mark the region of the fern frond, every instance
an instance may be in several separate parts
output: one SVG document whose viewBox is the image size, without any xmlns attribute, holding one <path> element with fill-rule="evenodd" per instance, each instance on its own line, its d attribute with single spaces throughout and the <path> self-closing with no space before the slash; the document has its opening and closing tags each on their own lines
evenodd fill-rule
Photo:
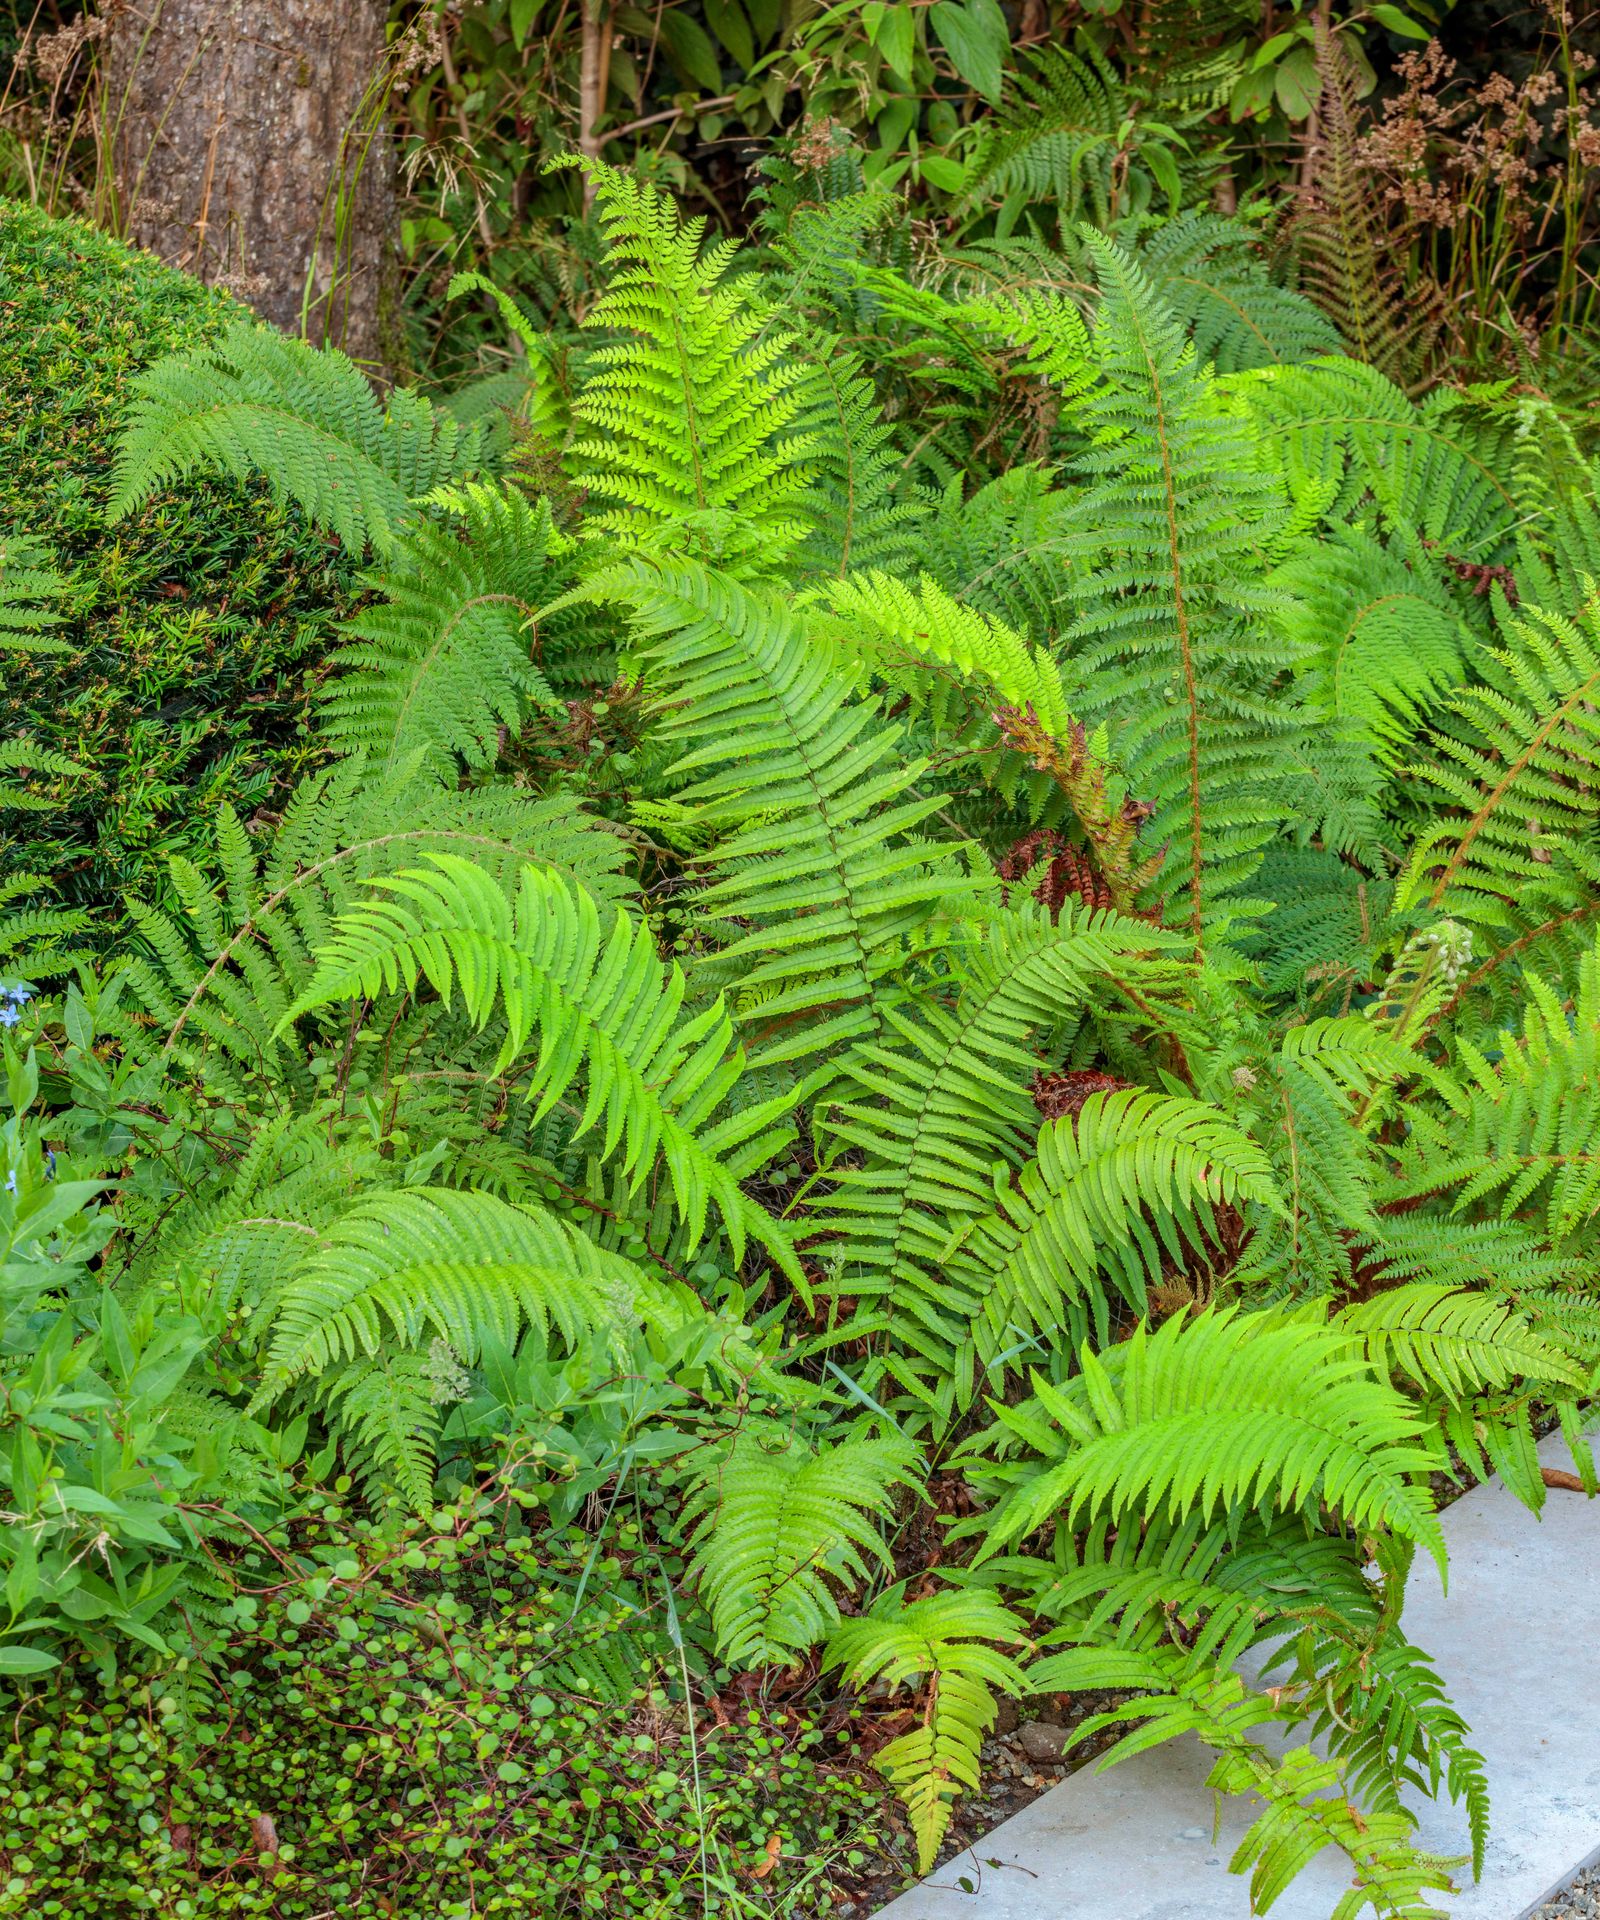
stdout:
<svg viewBox="0 0 1600 1920">
<path fill-rule="evenodd" d="M 858 695 L 835 645 L 793 608 L 701 568 L 638 565 L 605 578 L 601 589 L 634 607 L 649 689 L 663 713 L 662 732 L 683 751 L 672 772 L 695 777 L 676 797 L 715 838 L 705 863 L 717 877 L 700 897 L 703 924 L 740 929 L 716 956 L 717 970 L 760 998 L 758 1058 L 770 1063 L 805 1055 L 875 1029 L 882 1021 L 874 984 L 902 960 L 936 910 L 988 881 L 961 873 L 953 847 L 936 845 L 914 831 L 938 806 L 938 796 L 917 791 L 924 763 L 906 759 L 900 729 L 883 721 L 876 702 Z"/>
<path fill-rule="evenodd" d="M 722 1656 L 741 1665 L 792 1664 L 797 1656 L 826 1636 L 840 1619 L 834 1583 L 864 1580 L 871 1564 L 891 1564 L 879 1528 L 891 1511 L 896 1484 L 912 1485 L 912 1449 L 898 1436 L 846 1440 L 817 1449 L 787 1429 L 757 1426 L 746 1429 L 701 1469 L 685 1510 L 694 1577 L 707 1603 Z"/>
<path fill-rule="evenodd" d="M 1334 1324 L 1362 1337 L 1368 1357 L 1380 1368 L 1453 1402 L 1487 1389 L 1505 1388 L 1521 1381 L 1576 1388 L 1583 1378 L 1562 1353 L 1534 1330 L 1525 1314 L 1504 1298 L 1443 1285 L 1416 1284 L 1382 1291 L 1371 1299 L 1342 1308 Z"/>
<path fill-rule="evenodd" d="M 225 810 L 219 827 L 217 853 L 225 877 L 220 887 L 185 861 L 172 867 L 181 916 L 132 902 L 131 911 L 147 949 L 122 961 L 145 1020 L 122 1034 L 136 1058 L 155 1049 L 194 1066 L 230 1097 L 239 1097 L 253 1075 L 291 1073 L 294 1056 L 279 1027 L 313 972 L 315 952 L 334 932 L 338 914 L 362 898 L 365 884 L 431 855 L 450 853 L 475 861 L 513 891 L 524 866 L 534 860 L 568 876 L 598 902 L 603 917 L 631 888 L 621 873 L 624 846 L 563 799 L 533 801 L 511 790 L 456 793 L 412 766 L 372 779 L 358 754 L 326 773 L 309 777 L 298 786 L 266 857 L 260 863 L 240 822 Z"/>
<path fill-rule="evenodd" d="M 524 1325 L 555 1326 L 570 1346 L 584 1330 L 649 1318 L 651 1298 L 660 1285 L 544 1210 L 513 1206 L 486 1194 L 419 1188 L 375 1194 L 342 1214 L 298 1265 L 270 1307 L 270 1338 L 263 1381 L 253 1405 L 267 1404 L 300 1376 L 317 1376 L 340 1361 L 379 1356 L 391 1345 L 415 1350 L 427 1335 L 442 1338 L 469 1364 L 487 1340 L 511 1348 Z"/>
<path fill-rule="evenodd" d="M 1036 297 L 991 312 L 990 323 L 1030 347 L 1034 370 L 1061 387 L 1066 408 L 1091 439 L 1076 468 L 1082 476 L 1073 541 L 1075 675 L 1086 720 L 1106 723 L 1113 750 L 1135 793 L 1154 812 L 1148 838 L 1173 845 L 1166 873 L 1196 943 L 1226 894 L 1244 883 L 1283 818 L 1272 792 L 1282 746 L 1297 728 L 1294 706 L 1275 684 L 1293 661 L 1289 648 L 1258 637 L 1281 599 L 1262 582 L 1261 551 L 1286 511 L 1278 483 L 1262 473 L 1247 438 L 1216 403 L 1210 379 L 1133 258 L 1092 233 L 1084 239 L 1100 275 L 1102 297 L 1091 335 L 1068 303 Z"/>
<path fill-rule="evenodd" d="M 314 523 L 335 533 L 355 553 L 370 544 L 383 553 L 416 518 L 416 504 L 436 487 L 469 475 L 478 462 L 478 437 L 410 389 L 394 388 L 383 405 L 356 364 L 334 348 L 321 350 L 253 322 L 240 322 L 213 344 L 165 358 L 137 377 L 127 423 L 120 437 L 110 507 L 112 519 L 124 519 L 160 488 L 196 471 L 220 471 L 240 480 L 263 474 L 277 495 L 293 499 Z"/>
<path fill-rule="evenodd" d="M 1225 375 L 1256 367 L 1303 361 L 1340 351 L 1338 330 L 1305 295 L 1274 280 L 1247 229 L 1224 215 L 1190 210 L 1159 226 L 1141 245 L 1138 257 L 1156 292 L 1189 331 L 1197 357 Z"/>
<path fill-rule="evenodd" d="M 1259 1145 L 1217 1110 L 1199 1101 L 1137 1090 L 1092 1094 L 1078 1113 L 1047 1124 L 1039 1132 L 1036 1155 L 1009 1183 L 995 1182 L 994 1208 L 946 1247 L 944 1258 L 981 1301 L 992 1344 L 1019 1330 L 1049 1330 L 1079 1300 L 1093 1303 L 1101 1337 L 1108 1331 L 1101 1275 L 1109 1272 L 1126 1301 L 1143 1314 L 1148 1286 L 1159 1282 L 1164 1259 L 1186 1266 L 1185 1237 L 1200 1246 L 1216 1236 L 1215 1205 L 1254 1202 L 1269 1210 L 1282 1210 L 1269 1162 Z"/>
<path fill-rule="evenodd" d="M 1426 1547 L 1443 1570 L 1446 1549 L 1430 1497 L 1415 1480 L 1435 1467 L 1440 1457 L 1422 1416 L 1371 1369 L 1348 1334 L 1309 1320 L 1219 1310 L 1169 1319 L 1152 1334 L 1144 1327 L 1100 1357 L 1084 1349 L 1081 1373 L 1057 1387 L 1034 1374 L 1034 1406 L 1059 1429 L 1049 1443 L 1057 1461 L 1023 1481 L 1008 1497 L 987 1531 L 990 1551 L 1058 1516 L 1069 1526 L 1098 1512 L 1214 1513 L 1220 1505 L 1275 1503 L 1286 1512 L 1314 1512 L 1319 1501 L 1344 1514 L 1352 1525 L 1386 1529 Z"/>
<path fill-rule="evenodd" d="M 752 307 L 744 288 L 726 277 L 735 243 L 723 239 L 702 250 L 705 220 L 682 222 L 672 202 L 653 185 L 595 162 L 562 157 L 552 165 L 581 165 L 592 184 L 612 263 L 607 289 L 583 322 L 617 337 L 595 350 L 576 410 L 582 436 L 571 449 L 575 472 L 604 504 L 587 521 L 633 547 L 718 553 L 726 564 L 768 570 L 804 538 L 813 437 L 799 427 L 801 371 L 790 334 Z"/>
<path fill-rule="evenodd" d="M 740 1258 L 749 1235 L 797 1282 L 800 1269 L 785 1231 L 740 1189 L 729 1156 L 766 1130 L 788 1103 L 784 1097 L 711 1120 L 738 1080 L 744 1066 L 722 1001 L 684 1018 L 685 983 L 676 965 L 663 970 L 647 931 L 619 909 L 607 936 L 595 903 L 586 892 L 534 867 L 524 868 L 514 903 L 492 876 L 459 855 L 435 854 L 432 871 L 411 870 L 377 881 L 382 895 L 345 913 L 319 956 L 314 977 L 279 1026 L 319 1006 L 429 981 L 447 1005 L 458 988 L 466 1017 L 479 1029 L 500 1016 L 506 1028 L 495 1072 L 519 1057 L 531 1036 L 539 1048 L 525 1076 L 525 1095 L 539 1115 L 551 1111 L 584 1072 L 588 1084 L 576 1134 L 601 1126 L 598 1150 L 617 1160 L 639 1186 L 660 1159 L 693 1248 L 705 1230 L 708 1207 L 716 1208 Z"/>
<path fill-rule="evenodd" d="M 51 551 L 41 542 L 14 532 L 0 534 L 0 652 L 34 655 L 63 651 L 69 645 L 53 631 L 64 620 L 61 605 L 71 592 L 69 581 L 58 571 Z"/>
<path fill-rule="evenodd" d="M 979 143 L 968 167 L 964 198 L 971 205 L 1002 198 L 1020 205 L 1033 200 L 1046 202 L 1064 230 L 1085 216 L 1102 227 L 1111 224 L 1114 173 L 1123 151 L 1127 107 L 1120 79 L 1092 41 L 1083 39 L 1081 56 L 1061 46 L 1045 46 L 1025 57 L 1014 77 L 1014 98 L 979 121 Z"/>
<path fill-rule="evenodd" d="M 1396 899 L 1402 909 L 1416 901 L 1479 926 L 1504 924 L 1506 903 L 1546 898 L 1600 882 L 1600 866 L 1590 844 L 1600 801 L 1600 599 L 1590 598 L 1575 619 L 1531 608 L 1508 617 L 1508 645 L 1479 657 L 1484 684 L 1461 689 L 1445 702 L 1447 717 L 1434 737 L 1436 755 L 1416 767 L 1416 777 L 1448 810 L 1419 832 Z"/>
<path fill-rule="evenodd" d="M 1301 686 L 1311 706 L 1336 724 L 1355 725 L 1386 761 L 1401 752 L 1438 696 L 1460 682 L 1471 638 L 1443 586 L 1364 530 L 1335 524 L 1324 539 L 1306 545 L 1269 576 L 1290 598 L 1280 619 L 1301 657 Z"/>
<path fill-rule="evenodd" d="M 386 566 L 365 580 L 383 599 L 364 608 L 345 630 L 352 638 L 331 656 L 344 673 L 321 690 L 320 707 L 323 734 L 336 750 L 370 749 L 392 767 L 423 751 L 438 751 L 476 768 L 493 764 L 499 729 L 519 730 L 527 705 L 555 710 L 561 706 L 538 664 L 539 636 L 534 616 L 563 583 L 563 543 L 553 529 L 548 504 L 534 506 L 520 491 L 471 486 L 451 496 L 462 519 L 461 533 L 426 523 L 399 538 Z"/>
<path fill-rule="evenodd" d="M 979 1786 L 979 1745 L 996 1715 L 996 1692 L 1015 1697 L 1025 1690 L 1024 1676 L 1013 1658 L 989 1642 L 1018 1645 L 1024 1638 L 1022 1622 L 992 1595 L 978 1589 L 939 1592 L 907 1604 L 900 1586 L 880 1598 L 867 1615 L 837 1624 L 823 1656 L 826 1664 L 840 1666 L 846 1679 L 860 1688 L 878 1680 L 892 1689 L 925 1682 L 919 1724 L 879 1749 L 873 1762 L 896 1789 L 907 1808 L 918 1849 L 919 1872 L 930 1872 L 960 1791 Z"/>
<path fill-rule="evenodd" d="M 833 1098 L 816 1116 L 829 1153 L 834 1192 L 811 1209 L 838 1269 L 834 1289 L 861 1300 L 869 1322 L 883 1314 L 913 1358 L 884 1362 L 903 1385 L 939 1410 L 923 1373 L 956 1385 L 957 1402 L 968 1398 L 974 1333 L 985 1358 L 994 1358 L 1011 1313 L 988 1314 L 985 1297 L 996 1278 L 969 1246 L 957 1261 L 951 1251 L 993 1211 L 995 1184 L 1021 1165 L 1039 1122 L 1026 1088 L 1040 1062 L 1028 1039 L 1074 1013 L 1094 994 L 1110 997 L 1125 980 L 1154 995 L 1170 982 L 1175 939 L 1140 923 L 1067 905 L 1056 922 L 1032 907 L 995 920 L 956 981 L 948 1008 L 928 994 L 915 1009 L 890 1009 L 881 1038 L 843 1056 Z"/>
</svg>

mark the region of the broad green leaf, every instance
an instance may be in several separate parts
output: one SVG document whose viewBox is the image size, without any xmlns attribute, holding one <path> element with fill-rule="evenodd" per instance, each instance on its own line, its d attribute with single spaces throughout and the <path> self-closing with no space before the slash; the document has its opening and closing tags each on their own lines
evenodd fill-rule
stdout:
<svg viewBox="0 0 1600 1920">
<path fill-rule="evenodd" d="M 1009 28 L 996 0 L 937 0 L 928 13 L 932 27 L 960 77 L 993 103 L 998 103 L 1002 92 L 1003 63 L 1010 46 Z"/>
</svg>

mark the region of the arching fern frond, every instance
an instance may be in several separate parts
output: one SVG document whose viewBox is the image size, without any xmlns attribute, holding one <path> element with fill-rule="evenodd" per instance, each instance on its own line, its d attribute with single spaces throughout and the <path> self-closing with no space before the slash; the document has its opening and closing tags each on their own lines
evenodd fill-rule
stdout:
<svg viewBox="0 0 1600 1920">
<path fill-rule="evenodd" d="M 1102 1276 L 1108 1272 L 1126 1301 L 1142 1314 L 1148 1286 L 1158 1282 L 1166 1259 L 1182 1269 L 1216 1232 L 1215 1206 L 1252 1201 L 1271 1211 L 1282 1209 L 1269 1161 L 1259 1145 L 1224 1115 L 1201 1101 L 1140 1090 L 1091 1094 L 1078 1114 L 1047 1123 L 1039 1132 L 1036 1156 L 1008 1184 L 995 1183 L 993 1210 L 966 1229 L 944 1257 L 980 1302 L 992 1346 L 1021 1330 L 1046 1330 L 1058 1324 L 1071 1306 L 1089 1302 L 1102 1339 L 1109 1330 Z"/>
<path fill-rule="evenodd" d="M 867 1615 L 837 1625 L 823 1657 L 858 1688 L 879 1681 L 891 1688 L 921 1685 L 922 1701 L 917 1724 L 879 1750 L 873 1762 L 898 1791 L 910 1817 L 921 1873 L 931 1870 L 960 1791 L 979 1787 L 979 1744 L 996 1717 L 996 1693 L 1015 1697 L 1025 1691 L 1026 1681 L 1014 1658 L 992 1643 L 1015 1646 L 1023 1642 L 1023 1622 L 983 1589 L 939 1592 L 907 1604 L 902 1584 L 880 1597 Z"/>
<path fill-rule="evenodd" d="M 1250 232 L 1238 222 L 1212 212 L 1188 211 L 1158 227 L 1140 247 L 1138 258 L 1156 291 L 1188 330 L 1198 357 L 1224 375 L 1251 368 L 1302 361 L 1340 351 L 1338 331 L 1306 296 L 1272 278 Z"/>
<path fill-rule="evenodd" d="M 1415 903 L 1491 928 L 1504 923 L 1511 908 L 1523 913 L 1535 899 L 1566 907 L 1574 890 L 1600 885 L 1600 864 L 1590 844 L 1600 804 L 1600 600 L 1591 598 L 1575 618 L 1531 608 L 1509 616 L 1506 647 L 1482 652 L 1478 662 L 1483 684 L 1460 689 L 1445 702 L 1446 716 L 1434 738 L 1435 754 L 1416 767 L 1416 777 L 1446 808 L 1419 832 L 1397 895 L 1402 910 Z"/>
<path fill-rule="evenodd" d="M 693 1249 L 714 1206 L 741 1257 L 749 1235 L 797 1282 L 801 1273 L 786 1232 L 739 1188 L 740 1149 L 762 1139 L 790 1102 L 782 1097 L 712 1120 L 744 1069 L 722 1001 L 685 1016 L 685 983 L 678 967 L 662 968 L 648 931 L 619 908 L 607 935 L 594 899 L 562 879 L 532 866 L 523 869 L 514 903 L 493 876 L 457 855 L 435 854 L 432 871 L 403 871 L 376 882 L 382 893 L 345 913 L 318 957 L 314 977 L 279 1026 L 318 1006 L 428 982 L 448 1004 L 455 992 L 475 1027 L 504 1021 L 499 1069 L 519 1058 L 531 1038 L 539 1048 L 524 1078 L 526 1097 L 542 1115 L 565 1097 L 582 1072 L 588 1082 L 576 1134 L 600 1127 L 597 1149 L 623 1166 L 638 1187 L 660 1160 Z"/>
<path fill-rule="evenodd" d="M 884 721 L 877 703 L 854 692 L 855 678 L 831 641 L 793 607 L 698 567 L 638 565 L 606 575 L 599 589 L 634 608 L 648 688 L 661 710 L 664 736 L 684 749 L 673 775 L 694 777 L 676 798 L 714 838 L 705 862 L 715 877 L 700 899 L 704 924 L 738 930 L 713 963 L 722 979 L 736 979 L 754 1007 L 750 1024 L 766 1030 L 754 1050 L 765 1062 L 797 1058 L 876 1028 L 881 1018 L 872 987 L 914 944 L 934 912 L 980 883 L 960 871 L 954 847 L 936 845 L 915 832 L 939 801 L 916 790 L 923 763 L 906 759 L 901 729 Z"/>
<path fill-rule="evenodd" d="M 1059 1386 L 1033 1375 L 1034 1399 L 1020 1413 L 999 1408 L 1000 1422 L 1044 1448 L 1045 1464 L 1025 1473 L 985 1528 L 991 1551 L 1058 1517 L 1068 1527 L 1097 1515 L 1214 1513 L 1222 1505 L 1273 1503 L 1283 1511 L 1315 1513 L 1319 1501 L 1344 1514 L 1352 1525 L 1387 1530 L 1427 1548 L 1443 1571 L 1446 1549 L 1429 1494 L 1418 1482 L 1441 1458 L 1423 1417 L 1368 1365 L 1350 1334 L 1312 1320 L 1226 1309 L 1170 1318 L 1152 1333 L 1142 1326 L 1128 1340 L 1098 1356 L 1084 1349 L 1081 1372 Z"/>
<path fill-rule="evenodd" d="M 1333 722 L 1358 727 L 1369 744 L 1387 759 L 1402 750 L 1435 700 L 1461 680 L 1470 637 L 1444 586 L 1365 530 L 1336 523 L 1322 540 L 1299 547 L 1270 577 L 1290 598 L 1280 618 L 1301 656 L 1301 686 L 1310 705 Z"/>
<path fill-rule="evenodd" d="M 524 1325 L 555 1326 L 570 1346 L 586 1329 L 647 1319 L 652 1291 L 660 1286 L 617 1255 L 607 1253 L 551 1213 L 509 1204 L 488 1194 L 417 1188 L 381 1193 L 359 1202 L 328 1228 L 266 1309 L 270 1322 L 265 1374 L 255 1404 L 264 1404 L 301 1376 L 317 1376 L 338 1361 L 379 1355 L 390 1344 L 414 1350 L 431 1337 L 443 1338 L 469 1364 L 487 1339 L 511 1348 Z"/>
<path fill-rule="evenodd" d="M 119 443 L 110 512 L 122 519 L 163 486 L 195 471 L 219 470 L 239 480 L 263 474 L 277 495 L 293 499 L 315 524 L 331 529 L 356 554 L 370 544 L 383 553 L 416 517 L 415 503 L 442 484 L 467 476 L 478 463 L 478 438 L 410 389 L 396 387 L 382 404 L 360 369 L 337 349 L 319 349 L 254 322 L 240 322 L 217 342 L 161 360 L 134 380 L 135 396 Z"/>
<path fill-rule="evenodd" d="M 888 1372 L 938 1414 L 953 1381 L 957 1405 L 971 1396 L 973 1357 L 994 1358 L 1008 1315 L 986 1324 L 983 1295 L 994 1279 L 970 1251 L 951 1253 L 993 1210 L 996 1183 L 1021 1166 L 1038 1129 L 1038 1115 L 1026 1088 L 1041 1064 L 1028 1039 L 1079 1012 L 1091 996 L 1112 997 L 1123 979 L 1154 995 L 1170 982 L 1177 941 L 1153 928 L 1068 903 L 1056 921 L 1032 906 L 994 920 L 954 983 L 948 1006 L 929 993 L 914 1007 L 890 1010 L 881 1039 L 844 1055 L 833 1097 L 817 1113 L 835 1187 L 809 1215 L 827 1234 L 826 1250 L 838 1266 L 834 1289 L 863 1303 L 858 1330 L 865 1335 L 885 1323 L 904 1355 L 886 1355 Z"/>
<path fill-rule="evenodd" d="M 414 767 L 398 767 L 374 779 L 356 754 L 332 770 L 301 782 L 262 861 L 238 819 L 224 809 L 216 841 L 221 886 L 186 861 L 172 864 L 182 916 L 134 903 L 130 909 L 147 946 L 121 963 L 146 1020 L 126 1028 L 123 1041 L 139 1058 L 157 1050 L 194 1067 L 231 1098 L 238 1096 L 252 1076 L 293 1074 L 297 1053 L 281 1025 L 312 973 L 315 952 L 332 936 L 338 914 L 362 897 L 366 883 L 437 853 L 471 859 L 512 891 L 528 861 L 546 863 L 584 887 L 605 914 L 632 889 L 621 871 L 626 849 L 615 835 L 593 825 L 565 799 L 535 800 L 509 789 L 455 792 Z"/>
</svg>

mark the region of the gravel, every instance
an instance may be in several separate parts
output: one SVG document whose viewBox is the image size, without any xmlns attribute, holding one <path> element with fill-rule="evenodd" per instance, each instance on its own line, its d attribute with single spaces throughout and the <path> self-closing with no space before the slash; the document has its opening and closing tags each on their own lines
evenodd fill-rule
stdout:
<svg viewBox="0 0 1600 1920">
<path fill-rule="evenodd" d="M 1570 1886 L 1534 1911 L 1527 1920 L 1600 1920 L 1600 1866 L 1593 1866 L 1582 1872 Z"/>
</svg>

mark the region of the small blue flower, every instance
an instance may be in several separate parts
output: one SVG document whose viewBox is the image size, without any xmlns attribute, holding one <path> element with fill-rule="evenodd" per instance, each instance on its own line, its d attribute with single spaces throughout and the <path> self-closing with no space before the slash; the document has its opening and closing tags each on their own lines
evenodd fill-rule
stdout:
<svg viewBox="0 0 1600 1920">
<path fill-rule="evenodd" d="M 0 982 L 0 998 L 10 1002 L 19 1007 L 27 1003 L 34 995 L 34 989 L 25 982 Z"/>
<path fill-rule="evenodd" d="M 17 1178 L 15 1169 L 8 1174 L 5 1184 L 5 1191 L 14 1196 L 17 1191 Z"/>
<path fill-rule="evenodd" d="M 0 1006 L 0 1027 L 13 1028 L 21 1021 L 21 1010 L 19 1006 L 8 1003 Z"/>
</svg>

